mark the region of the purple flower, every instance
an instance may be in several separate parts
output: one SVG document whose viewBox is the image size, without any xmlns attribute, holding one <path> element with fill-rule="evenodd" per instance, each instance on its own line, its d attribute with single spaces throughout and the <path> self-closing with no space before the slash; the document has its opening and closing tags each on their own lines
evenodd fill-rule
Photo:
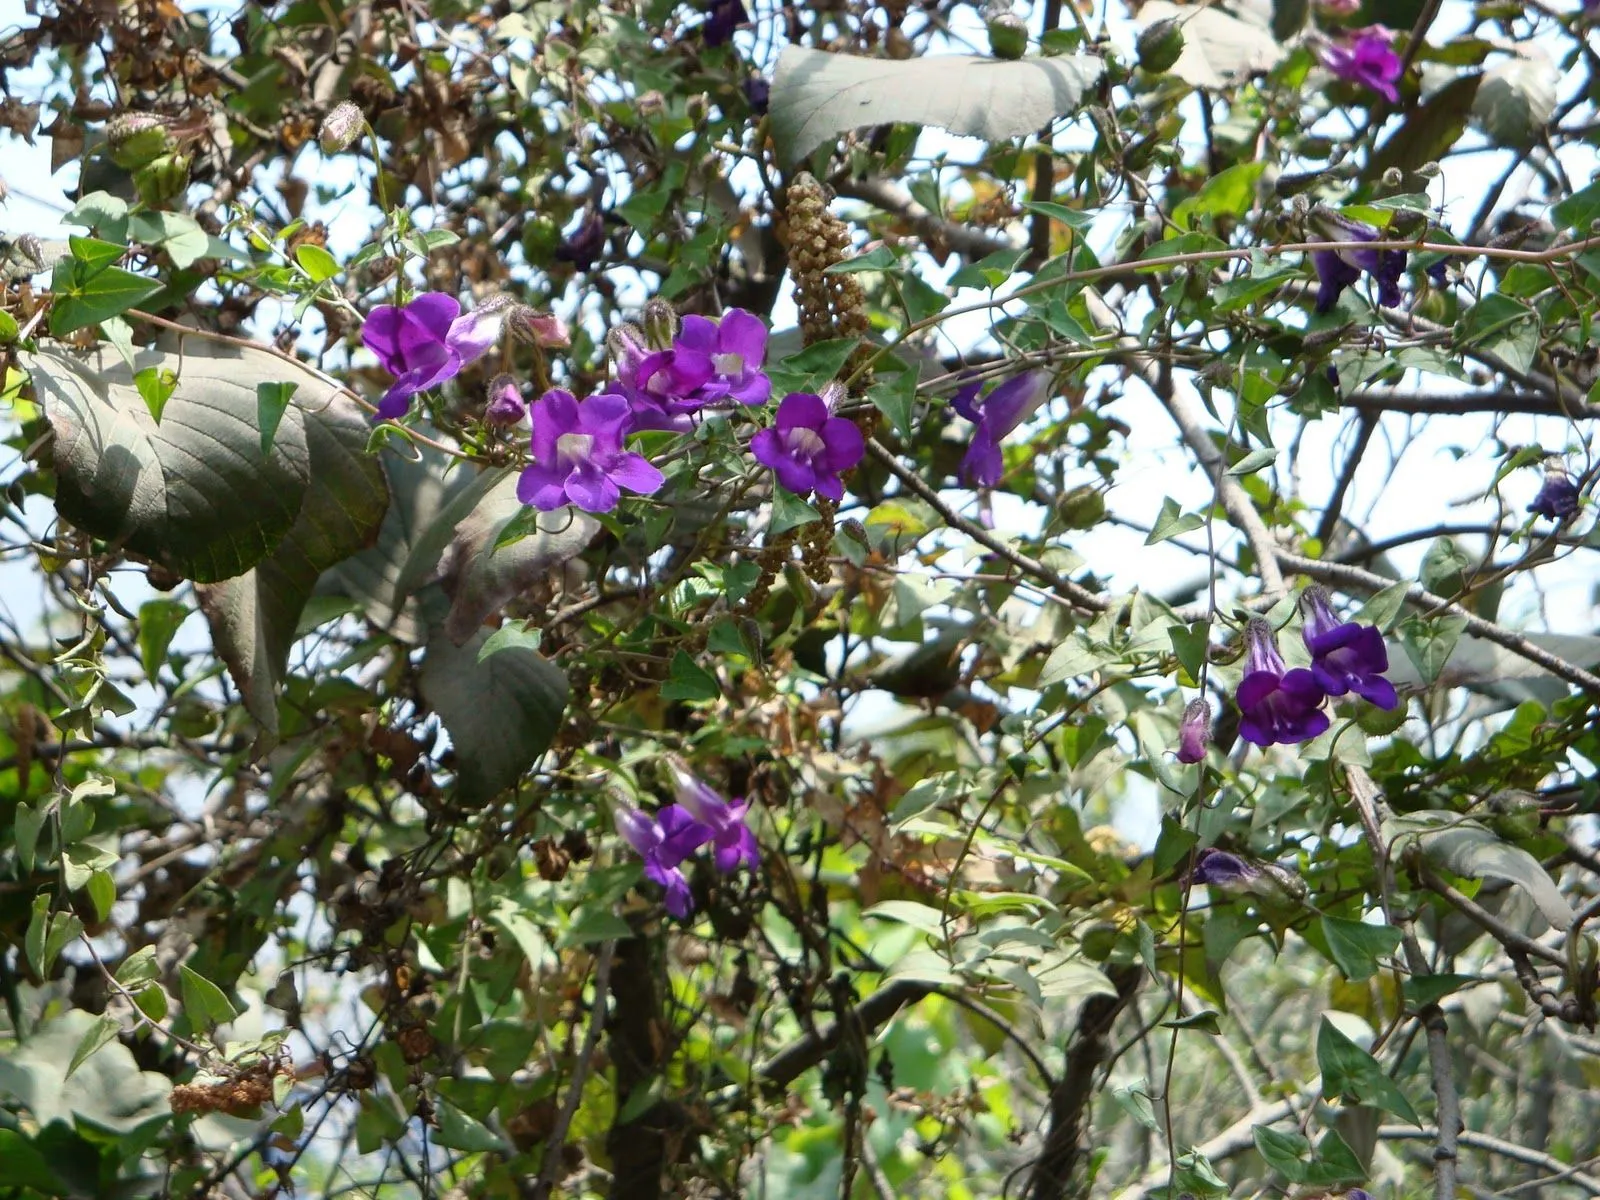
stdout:
<svg viewBox="0 0 1600 1200">
<path fill-rule="evenodd" d="M 693 902 L 689 885 L 680 867 L 681 862 L 711 838 L 711 831 L 694 820 L 687 811 L 676 805 L 665 808 L 654 818 L 625 805 L 618 805 L 615 815 L 616 829 L 644 861 L 646 876 L 665 890 L 665 906 L 669 913 L 680 918 L 687 917 L 692 910 Z"/>
<path fill-rule="evenodd" d="M 1325 589 L 1312 586 L 1301 596 L 1306 618 L 1301 632 L 1306 645 L 1313 655 L 1312 674 L 1320 688 L 1331 697 L 1353 692 L 1380 708 L 1391 711 L 1399 703 L 1395 687 L 1382 675 L 1388 668 L 1387 650 L 1381 633 L 1375 626 L 1341 621 L 1334 612 Z"/>
<path fill-rule="evenodd" d="M 407 413 L 412 396 L 451 378 L 489 349 L 498 338 L 503 313 L 481 310 L 463 316 L 458 300 L 442 293 L 423 293 L 402 308 L 385 304 L 372 310 L 362 329 L 363 343 L 377 355 L 383 367 L 396 378 L 379 403 L 376 418 L 391 421 Z"/>
<path fill-rule="evenodd" d="M 677 761 L 670 763 L 673 774 L 678 804 L 698 822 L 710 830 L 716 867 L 724 874 L 731 873 L 742 863 L 753 870 L 759 863 L 759 854 L 757 844 L 744 819 L 748 804 L 742 799 L 729 802 Z"/>
<path fill-rule="evenodd" d="M 775 472 L 781 485 L 802 498 L 814 490 L 820 495 L 837 502 L 843 498 L 842 473 L 854 467 L 865 454 L 864 437 L 851 421 L 831 415 L 827 403 L 816 394 L 790 393 L 779 404 L 774 427 L 758 431 L 750 445 L 755 459 Z"/>
<path fill-rule="evenodd" d="M 590 210 L 586 213 L 573 233 L 562 241 L 557 248 L 554 256 L 557 261 L 571 263 L 578 271 L 586 271 L 592 267 L 605 248 L 606 232 L 603 218 L 598 212 Z"/>
<path fill-rule="evenodd" d="M 681 330 L 668 347 L 651 350 L 633 330 L 615 330 L 618 365 L 615 387 L 629 399 L 637 428 L 688 431 L 691 415 L 707 404 L 727 400 L 750 405 L 765 404 L 771 394 L 771 382 L 762 370 L 766 352 L 767 328 L 759 318 L 741 309 L 731 309 L 717 323 L 700 316 L 684 317 Z"/>
<path fill-rule="evenodd" d="M 1046 397 L 1046 376 L 1041 372 L 1029 371 L 1003 382 L 981 401 L 976 398 L 981 384 L 972 384 L 962 389 L 952 398 L 951 405 L 957 413 L 977 425 L 961 467 L 962 476 L 971 484 L 994 488 L 1003 476 L 1003 459 L 999 443 L 1039 407 Z"/>
<path fill-rule="evenodd" d="M 1197 698 L 1187 705 L 1180 725 L 1178 761 L 1189 764 L 1201 762 L 1206 756 L 1206 746 L 1211 736 L 1211 718 L 1208 703 L 1202 698 Z"/>
<path fill-rule="evenodd" d="M 1550 467 L 1546 469 L 1541 487 L 1534 499 L 1527 507 L 1527 511 L 1557 522 L 1564 522 L 1572 518 L 1578 512 L 1580 501 L 1579 487 L 1561 467 Z"/>
<path fill-rule="evenodd" d="M 1361 244 L 1378 240 L 1381 232 L 1374 226 L 1347 218 L 1330 208 L 1319 206 L 1310 213 L 1310 221 L 1318 236 L 1327 241 L 1349 243 L 1350 249 L 1313 251 L 1312 260 L 1319 282 L 1316 311 L 1324 314 L 1333 308 L 1341 292 L 1359 281 L 1361 272 L 1367 272 L 1378 283 L 1380 304 L 1392 308 L 1400 303 L 1399 279 L 1406 269 L 1406 253 L 1399 249 L 1379 250 L 1359 248 Z"/>
<path fill-rule="evenodd" d="M 1381 26 L 1372 26 L 1356 31 L 1340 42 L 1325 44 L 1318 53 L 1323 65 L 1340 79 L 1361 85 L 1381 95 L 1392 104 L 1399 100 L 1397 84 L 1403 72 L 1402 60 L 1392 47 L 1393 32 Z"/>
<path fill-rule="evenodd" d="M 1256 745 L 1295 744 L 1312 739 L 1328 729 L 1330 720 L 1320 707 L 1325 698 L 1325 692 L 1311 671 L 1303 668 L 1288 670 L 1276 647 L 1273 629 L 1260 618 L 1251 620 L 1246 632 L 1247 650 L 1246 669 L 1236 694 L 1236 701 L 1241 712 L 1240 735 Z"/>
<path fill-rule="evenodd" d="M 754 113 L 764 116 L 768 111 L 770 99 L 770 83 L 762 76 L 752 76 L 745 80 L 742 87 L 745 98 Z"/>
<path fill-rule="evenodd" d="M 503 374 L 498 376 L 490 383 L 484 417 L 485 422 L 491 425 L 506 427 L 518 424 L 527 414 L 527 406 L 523 399 L 520 387 L 512 376 Z"/>
<path fill-rule="evenodd" d="M 590 513 L 610 512 L 618 503 L 621 489 L 644 494 L 655 492 L 665 482 L 662 473 L 642 456 L 622 448 L 630 416 L 626 398 L 602 393 L 579 403 L 565 390 L 550 390 L 531 405 L 533 463 L 523 470 L 518 485 L 518 499 L 546 512 L 570 503 Z"/>
<path fill-rule="evenodd" d="M 749 14 L 741 0 L 712 0 L 709 16 L 702 26 L 702 32 L 705 43 L 708 47 L 717 47 L 728 43 L 736 29 L 749 24 L 751 19 Z"/>
<path fill-rule="evenodd" d="M 1213 848 L 1207 848 L 1200 852 L 1190 878 L 1192 883 L 1224 887 L 1237 887 L 1249 885 L 1260 875 L 1260 870 L 1237 855 Z"/>
</svg>

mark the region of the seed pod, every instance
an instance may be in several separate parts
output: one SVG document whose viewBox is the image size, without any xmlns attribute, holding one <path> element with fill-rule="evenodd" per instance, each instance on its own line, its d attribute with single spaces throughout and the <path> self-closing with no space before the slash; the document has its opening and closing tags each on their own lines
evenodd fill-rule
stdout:
<svg viewBox="0 0 1600 1200">
<path fill-rule="evenodd" d="M 1140 68 L 1149 73 L 1158 74 L 1166 72 L 1177 62 L 1185 47 L 1185 39 L 1179 22 L 1171 17 L 1158 21 L 1145 28 L 1139 35 L 1136 45 Z"/>
<path fill-rule="evenodd" d="M 359 139 L 365 122 L 362 112 L 354 103 L 346 100 L 335 106 L 326 116 L 321 124 L 318 135 L 319 145 L 323 153 L 331 155 L 349 149 Z"/>
<path fill-rule="evenodd" d="M 1028 46 L 1028 30 L 1024 22 L 1014 14 L 1007 12 L 991 18 L 987 23 L 988 40 L 991 52 L 996 58 L 1015 61 L 1024 57 Z"/>
</svg>

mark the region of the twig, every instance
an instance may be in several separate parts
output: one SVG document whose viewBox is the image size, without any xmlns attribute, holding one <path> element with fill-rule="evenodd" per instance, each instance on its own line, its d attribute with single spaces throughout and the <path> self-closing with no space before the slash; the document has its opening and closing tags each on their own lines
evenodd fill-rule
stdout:
<svg viewBox="0 0 1600 1200">
<path fill-rule="evenodd" d="M 533 1200 L 546 1200 L 556 1180 L 567 1132 L 580 1106 L 587 1075 L 605 1023 L 610 972 L 615 950 L 615 940 L 608 940 L 602 946 L 597 957 L 594 979 L 594 994 L 589 1022 L 582 1047 L 575 1063 L 567 1095 L 547 1140 L 539 1175 L 532 1192 Z"/>
<path fill-rule="evenodd" d="M 1547 1154 L 1493 1136 L 1472 1131 L 1462 1131 L 1457 1139 L 1462 1146 L 1485 1151 L 1525 1164 L 1560 1173 L 1562 1177 L 1584 1188 L 1591 1195 L 1600 1196 L 1600 1180 Z M 1379 1128 L 1378 1137 L 1384 1140 L 1433 1140 L 1439 1136 L 1439 1130 L 1432 1128 L 1419 1128 L 1408 1125 L 1386 1125 Z"/>
</svg>

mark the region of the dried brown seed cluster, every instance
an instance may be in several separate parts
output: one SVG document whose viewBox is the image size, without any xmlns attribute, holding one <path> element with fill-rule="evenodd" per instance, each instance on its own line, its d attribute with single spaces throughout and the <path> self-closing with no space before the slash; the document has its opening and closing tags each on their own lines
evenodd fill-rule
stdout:
<svg viewBox="0 0 1600 1200">
<path fill-rule="evenodd" d="M 172 1111 L 177 1114 L 193 1112 L 204 1114 L 220 1112 L 238 1116 L 257 1108 L 273 1099 L 273 1077 L 279 1073 L 288 1073 L 288 1069 L 269 1063 L 262 1063 L 235 1077 L 208 1084 L 178 1084 L 172 1088 L 169 1098 Z"/>
<path fill-rule="evenodd" d="M 788 188 L 786 213 L 791 267 L 794 273 L 796 298 L 804 341 L 808 345 L 835 337 L 864 337 L 869 329 L 865 295 L 855 275 L 825 274 L 827 268 L 852 258 L 849 228 L 827 210 L 827 194 L 810 173 L 800 173 Z"/>
</svg>

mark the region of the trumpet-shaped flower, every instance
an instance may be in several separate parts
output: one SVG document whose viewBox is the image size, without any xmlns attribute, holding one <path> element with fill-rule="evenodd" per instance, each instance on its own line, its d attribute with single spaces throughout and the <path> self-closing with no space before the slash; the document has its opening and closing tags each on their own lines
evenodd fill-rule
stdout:
<svg viewBox="0 0 1600 1200">
<path fill-rule="evenodd" d="M 618 805 L 615 815 L 616 829 L 644 861 L 646 877 L 664 888 L 666 909 L 679 918 L 687 917 L 693 908 L 692 892 L 679 864 L 710 839 L 711 831 L 696 821 L 687 811 L 676 805 L 666 807 L 654 818 L 625 805 Z"/>
<path fill-rule="evenodd" d="M 488 350 L 498 338 L 503 312 L 482 310 L 463 315 L 458 300 L 442 293 L 423 293 L 404 306 L 382 305 L 371 311 L 362 329 L 363 341 L 395 379 L 378 404 L 378 420 L 392 420 L 404 415 L 414 395 L 448 380 Z"/>
<path fill-rule="evenodd" d="M 1306 613 L 1302 633 L 1306 645 L 1313 655 L 1312 673 L 1318 685 L 1331 697 L 1353 692 L 1380 708 L 1388 710 L 1396 708 L 1398 697 L 1395 688 L 1382 674 L 1388 669 L 1388 654 L 1382 635 L 1375 626 L 1341 621 L 1333 611 L 1326 592 L 1316 587 L 1307 590 L 1301 599 Z"/>
<path fill-rule="evenodd" d="M 990 488 L 999 483 L 1003 473 L 1002 441 L 1036 410 L 1046 397 L 1047 377 L 1041 372 L 1029 371 L 1003 382 L 984 398 L 978 399 L 979 383 L 966 386 L 952 398 L 951 405 L 957 413 L 976 425 L 971 442 L 962 463 L 961 472 L 968 483 Z"/>
<path fill-rule="evenodd" d="M 531 405 L 533 462 L 523 471 L 518 484 L 518 499 L 546 512 L 570 503 L 593 514 L 614 510 L 623 489 L 642 494 L 654 493 L 665 482 L 662 473 L 642 456 L 624 449 L 623 442 L 631 418 L 627 399 L 606 392 L 578 403 L 568 391 L 550 390 Z"/>
<path fill-rule="evenodd" d="M 855 466 L 864 456 L 866 443 L 852 421 L 832 416 L 826 402 L 816 394 L 791 393 L 780 402 L 774 426 L 756 433 L 750 446 L 755 459 L 774 471 L 781 486 L 802 497 L 815 490 L 818 494 L 837 502 L 843 498 L 842 474 Z"/>
<path fill-rule="evenodd" d="M 1403 62 L 1392 46 L 1393 32 L 1380 26 L 1371 26 L 1354 32 L 1346 38 L 1325 44 L 1319 51 L 1319 58 L 1323 65 L 1339 78 L 1365 87 L 1395 104 L 1399 98 L 1397 84 L 1403 72 Z"/>
<path fill-rule="evenodd" d="M 1379 286 L 1379 303 L 1390 308 L 1400 303 L 1399 279 L 1405 271 L 1406 253 L 1397 249 L 1379 250 L 1363 248 L 1363 244 L 1378 240 L 1381 232 L 1374 226 L 1347 218 L 1332 209 L 1320 206 L 1312 210 L 1310 221 L 1315 232 L 1326 241 L 1347 243 L 1348 249 L 1312 251 L 1313 265 L 1319 281 L 1316 310 L 1320 314 L 1332 309 L 1344 289 L 1358 282 L 1363 271 L 1370 275 Z"/>
<path fill-rule="evenodd" d="M 749 805 L 742 799 L 729 802 L 680 763 L 673 760 L 671 767 L 674 777 L 677 803 L 698 822 L 711 831 L 710 841 L 714 848 L 714 860 L 718 870 L 725 874 L 733 872 L 742 863 L 752 869 L 759 865 L 758 845 L 744 818 Z"/>
<path fill-rule="evenodd" d="M 1329 717 L 1320 709 L 1326 695 L 1312 672 L 1303 668 L 1288 670 L 1277 648 L 1272 627 L 1262 620 L 1254 619 L 1246 630 L 1247 653 L 1245 673 L 1235 695 L 1241 713 L 1240 736 L 1257 745 L 1294 744 L 1310 740 L 1329 729 Z"/>
</svg>

